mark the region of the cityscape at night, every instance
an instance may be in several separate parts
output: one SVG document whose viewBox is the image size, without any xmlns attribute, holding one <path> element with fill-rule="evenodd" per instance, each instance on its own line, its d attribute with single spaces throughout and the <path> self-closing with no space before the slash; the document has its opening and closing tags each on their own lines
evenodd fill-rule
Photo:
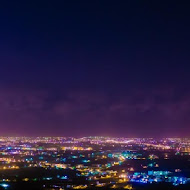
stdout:
<svg viewBox="0 0 190 190">
<path fill-rule="evenodd" d="M 164 188 L 177 189 L 185 187 L 186 189 L 190 188 L 190 139 L 186 138 L 166 138 L 162 139 L 146 138 L 121 138 L 99 137 L 83 137 L 81 138 L 67 137 L 0 137 L 0 186 L 4 189 L 18 189 L 22 187 L 24 189 L 42 189 L 47 190 L 52 189 L 56 190 L 67 189 L 126 189 L 130 190 L 135 189 L 164 189 Z"/>
<path fill-rule="evenodd" d="M 6 0 L 0 2 L 0 190 L 70 190 L 75 189 L 98 190 L 190 190 L 190 65 L 190 1 L 162 0 L 65 0 L 42 0 L 34 1 L 26 0 Z"/>
</svg>

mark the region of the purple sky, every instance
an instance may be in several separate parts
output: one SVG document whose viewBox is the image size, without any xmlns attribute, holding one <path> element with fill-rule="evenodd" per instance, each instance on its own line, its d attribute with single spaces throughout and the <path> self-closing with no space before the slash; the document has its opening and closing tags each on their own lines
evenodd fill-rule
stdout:
<svg viewBox="0 0 190 190">
<path fill-rule="evenodd" d="M 190 27 L 189 23 L 190 15 L 188 4 L 159 2 L 122 1 L 118 2 L 112 1 L 101 1 L 65 2 L 61 1 L 55 2 L 46 0 L 46 3 L 34 3 L 15 1 L 3 4 L 0 8 L 0 21 L 1 26 L 0 35 L 0 123 L 1 135 L 53 136 L 72 136 L 103 135 L 133 137 L 156 136 L 162 137 L 169 136 L 188 136 L 190 129 L 190 92 L 189 87 L 190 75 Z"/>
</svg>

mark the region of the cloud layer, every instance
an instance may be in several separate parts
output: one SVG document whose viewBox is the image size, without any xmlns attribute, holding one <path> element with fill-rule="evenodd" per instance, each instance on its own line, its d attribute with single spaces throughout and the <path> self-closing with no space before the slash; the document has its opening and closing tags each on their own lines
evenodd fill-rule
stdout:
<svg viewBox="0 0 190 190">
<path fill-rule="evenodd" d="M 120 94 L 112 94 L 88 91 L 71 91 L 67 93 L 63 93 L 57 98 L 56 93 L 49 91 L 45 91 L 17 89 L 8 90 L 2 89 L 0 91 L 0 127 L 2 135 L 47 135 L 66 136 L 101 135 L 124 136 L 169 136 L 186 135 L 190 122 L 189 116 L 190 110 L 190 100 L 188 92 L 185 96 L 179 96 L 175 89 L 169 89 L 155 90 L 150 92 L 146 91 L 136 90 L 121 96 Z"/>
</svg>

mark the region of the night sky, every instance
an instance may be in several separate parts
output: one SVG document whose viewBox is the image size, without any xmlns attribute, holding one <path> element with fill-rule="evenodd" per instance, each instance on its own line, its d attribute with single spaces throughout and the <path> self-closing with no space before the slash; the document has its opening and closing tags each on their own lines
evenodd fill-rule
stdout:
<svg viewBox="0 0 190 190">
<path fill-rule="evenodd" d="M 0 10 L 0 135 L 35 136 L 93 136 L 98 135 L 132 137 L 164 137 L 189 136 L 190 132 L 190 6 L 187 1 L 159 1 L 123 0 L 115 1 L 98 0 L 24 1 L 1 1 Z"/>
</svg>

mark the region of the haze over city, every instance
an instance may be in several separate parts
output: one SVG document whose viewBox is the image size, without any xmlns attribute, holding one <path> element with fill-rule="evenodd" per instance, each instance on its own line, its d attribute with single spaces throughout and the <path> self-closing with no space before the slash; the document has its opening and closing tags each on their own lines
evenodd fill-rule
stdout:
<svg viewBox="0 0 190 190">
<path fill-rule="evenodd" d="M 0 190 L 74 190 L 78 189 L 93 190 L 190 190 L 190 185 L 190 83 L 190 3 L 186 1 L 175 1 L 111 0 L 91 0 L 23 1 L 1 1 L 0 10 Z"/>
</svg>

